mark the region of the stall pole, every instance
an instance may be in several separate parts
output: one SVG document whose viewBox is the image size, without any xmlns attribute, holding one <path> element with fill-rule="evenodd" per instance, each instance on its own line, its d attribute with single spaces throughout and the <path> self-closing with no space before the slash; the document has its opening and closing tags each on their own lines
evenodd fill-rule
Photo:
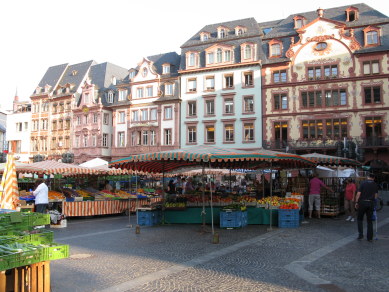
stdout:
<svg viewBox="0 0 389 292">
<path fill-rule="evenodd" d="M 211 215 L 211 221 L 212 231 L 212 235 L 214 235 L 214 226 L 213 209 L 213 197 L 212 184 L 212 180 L 210 183 L 210 197 L 211 201 L 210 199 Z M 211 166 L 209 161 L 209 167 L 211 170 Z"/>
<path fill-rule="evenodd" d="M 273 188 L 272 171 L 272 160 L 270 163 L 270 195 L 271 199 L 270 200 L 272 201 L 273 192 Z M 270 226 L 268 230 L 268 231 L 272 231 L 273 230 L 272 227 L 272 206 L 270 206 L 270 213 L 269 211 L 270 216 L 269 220 L 270 222 Z"/>
<path fill-rule="evenodd" d="M 132 228 L 131 221 L 131 196 L 130 197 L 129 195 L 128 202 L 128 214 L 129 212 L 128 217 L 129 215 L 128 221 L 129 225 L 127 226 L 130 228 Z M 131 185 L 132 177 L 132 173 L 130 176 L 130 173 L 128 177 L 129 181 L 129 191 L 130 195 L 131 195 L 131 191 L 132 189 Z"/>
<path fill-rule="evenodd" d="M 231 195 L 232 191 L 232 186 L 231 179 L 232 181 L 231 173 L 231 169 L 229 169 L 229 191 Z"/>
<path fill-rule="evenodd" d="M 203 186 L 202 191 L 202 214 L 202 233 L 205 233 L 206 214 L 205 209 L 205 189 Z M 204 183 L 205 168 L 205 164 L 203 162 L 202 167 L 202 182 Z"/>
</svg>

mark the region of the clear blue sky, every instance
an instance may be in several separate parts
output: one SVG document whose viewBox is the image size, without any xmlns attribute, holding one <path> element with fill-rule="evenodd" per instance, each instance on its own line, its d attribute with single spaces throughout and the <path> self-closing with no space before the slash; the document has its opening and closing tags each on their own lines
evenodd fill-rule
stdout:
<svg viewBox="0 0 389 292">
<path fill-rule="evenodd" d="M 21 0 L 17 1 L 0 1 L 0 25 L 1 29 L 0 70 L 1 90 L 0 109 L 10 109 L 16 89 L 21 100 L 27 101 L 49 66 L 67 63 L 73 64 L 93 59 L 98 62 L 110 62 L 126 68 L 134 67 L 145 56 L 173 51 L 180 52 L 180 46 L 205 25 L 244 18 L 253 17 L 259 22 L 280 19 L 292 14 L 315 10 L 320 7 L 326 9 L 361 2 L 342 0 L 328 0 L 324 1 L 312 0 L 291 1 L 281 0 L 275 2 L 254 0 L 237 1 L 233 0 L 198 0 L 194 1 L 176 0 L 145 0 L 141 1 L 119 0 Z M 385 0 L 368 1 L 363 2 L 389 16 L 389 1 Z"/>
</svg>

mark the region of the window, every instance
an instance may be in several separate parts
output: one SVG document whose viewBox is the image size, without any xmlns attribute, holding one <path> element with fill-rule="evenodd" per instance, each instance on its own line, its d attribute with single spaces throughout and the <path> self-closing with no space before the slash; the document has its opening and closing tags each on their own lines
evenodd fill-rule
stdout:
<svg viewBox="0 0 389 292">
<path fill-rule="evenodd" d="M 153 130 L 151 130 L 150 133 L 150 145 L 153 146 L 156 144 L 156 132 Z"/>
<path fill-rule="evenodd" d="M 108 147 L 108 134 L 104 133 L 103 132 L 102 145 L 104 147 Z"/>
<path fill-rule="evenodd" d="M 141 131 L 137 131 L 136 138 L 137 136 L 137 143 L 136 141 L 137 145 L 141 145 L 142 133 Z"/>
<path fill-rule="evenodd" d="M 146 86 L 146 96 L 148 97 L 152 97 L 153 95 L 153 87 L 152 86 L 148 86 L 147 88 Z"/>
<path fill-rule="evenodd" d="M 252 123 L 247 123 L 245 124 L 244 125 L 244 142 L 253 142 L 254 140 L 254 124 Z"/>
<path fill-rule="evenodd" d="M 108 125 L 109 123 L 109 114 L 108 113 L 104 113 L 103 118 L 103 123 L 104 125 Z"/>
<path fill-rule="evenodd" d="M 331 91 L 326 91 L 325 93 L 326 107 L 337 106 L 342 105 L 340 106 L 346 105 L 347 101 L 346 91 L 344 90 L 333 90 Z"/>
<path fill-rule="evenodd" d="M 190 53 L 189 58 L 189 66 L 195 66 L 195 53 Z"/>
<path fill-rule="evenodd" d="M 195 116 L 197 115 L 196 102 L 197 101 L 189 101 L 188 104 L 188 116 Z"/>
<path fill-rule="evenodd" d="M 215 113 L 215 102 L 212 98 L 211 100 L 207 100 L 205 101 L 206 111 L 205 110 L 206 114 L 207 115 L 214 115 Z"/>
<path fill-rule="evenodd" d="M 215 88 L 215 83 L 214 76 L 207 76 L 205 82 L 205 90 L 214 90 Z"/>
<path fill-rule="evenodd" d="M 197 85 L 196 78 L 190 78 L 192 79 L 188 79 L 188 92 L 196 92 L 197 90 Z"/>
<path fill-rule="evenodd" d="M 16 123 L 16 130 L 17 132 L 21 132 L 22 130 L 22 128 L 23 124 L 21 123 Z"/>
<path fill-rule="evenodd" d="M 145 77 L 147 76 L 148 70 L 146 67 L 144 68 L 143 68 L 142 72 L 142 76 Z"/>
<path fill-rule="evenodd" d="M 131 144 L 132 146 L 136 146 L 136 132 L 132 132 L 131 135 Z"/>
<path fill-rule="evenodd" d="M 70 118 L 66 119 L 65 125 L 67 131 L 68 130 L 69 130 L 71 126 L 71 125 L 70 121 L 71 123 Z"/>
<path fill-rule="evenodd" d="M 224 77 L 225 85 L 224 83 L 224 88 L 232 88 L 234 87 L 233 76 L 234 75 L 225 75 Z"/>
<path fill-rule="evenodd" d="M 135 122 L 139 121 L 139 118 L 138 111 L 132 111 L 132 121 Z"/>
<path fill-rule="evenodd" d="M 24 122 L 24 131 L 27 131 L 28 129 L 28 122 Z M 20 152 L 20 151 L 19 150 L 19 152 Z"/>
<path fill-rule="evenodd" d="M 202 34 L 201 35 L 201 40 L 204 41 L 208 40 L 209 36 L 208 38 L 208 34 L 204 33 Z"/>
<path fill-rule="evenodd" d="M 189 126 L 188 129 L 188 143 L 196 143 L 197 141 L 197 130 L 195 126 Z"/>
<path fill-rule="evenodd" d="M 297 29 L 302 27 L 303 25 L 303 20 L 301 19 L 296 19 L 295 22 L 295 28 Z"/>
<path fill-rule="evenodd" d="M 338 76 L 338 66 L 336 65 L 331 65 L 329 66 L 324 66 L 324 75 L 326 79 L 333 78 L 337 78 Z"/>
<path fill-rule="evenodd" d="M 252 49 L 250 45 L 246 45 L 244 49 L 244 58 L 247 59 L 251 59 L 252 57 Z"/>
<path fill-rule="evenodd" d="M 88 145 L 88 137 L 89 136 L 85 135 L 83 137 L 83 147 L 87 147 Z M 62 146 L 62 142 L 59 142 L 59 145 Z"/>
<path fill-rule="evenodd" d="M 210 125 L 206 126 L 206 142 L 209 143 L 214 143 L 215 141 L 215 129 L 214 125 Z"/>
<path fill-rule="evenodd" d="M 373 61 L 369 61 L 363 62 L 363 72 L 365 75 L 378 74 L 379 74 L 379 61 L 375 60 Z"/>
<path fill-rule="evenodd" d="M 323 137 L 323 121 L 321 120 L 304 120 L 303 122 L 302 120 L 303 138 L 310 139 L 315 139 Z"/>
<path fill-rule="evenodd" d="M 244 97 L 244 103 L 243 112 L 246 113 L 253 113 L 254 111 L 254 99 L 251 95 L 250 97 Z"/>
<path fill-rule="evenodd" d="M 226 124 L 225 126 L 224 124 L 224 129 L 225 135 L 224 140 L 225 138 L 225 142 L 234 142 L 234 126 L 231 124 Z"/>
<path fill-rule="evenodd" d="M 135 77 L 135 73 L 137 73 L 135 71 L 131 71 L 129 74 L 129 78 L 132 79 Z"/>
<path fill-rule="evenodd" d="M 126 119 L 126 115 L 124 111 L 120 111 L 118 117 L 118 122 L 121 123 L 125 123 Z"/>
<path fill-rule="evenodd" d="M 230 62 L 231 60 L 231 50 L 226 50 L 224 53 L 225 57 L 224 55 L 225 59 L 225 62 Z"/>
<path fill-rule="evenodd" d="M 224 113 L 227 114 L 233 114 L 234 112 L 234 100 L 231 98 L 226 98 L 224 101 Z"/>
<path fill-rule="evenodd" d="M 274 122 L 273 126 L 274 130 L 274 137 L 276 141 L 287 141 L 288 135 L 288 123 L 284 121 L 282 122 Z"/>
<path fill-rule="evenodd" d="M 245 87 L 252 86 L 253 86 L 253 72 L 244 72 L 244 85 Z"/>
<path fill-rule="evenodd" d="M 52 130 L 55 130 L 53 131 L 57 130 L 57 121 L 55 120 L 53 121 L 52 122 Z M 34 123 L 34 127 L 35 129 L 35 125 Z"/>
<path fill-rule="evenodd" d="M 173 84 L 165 84 L 165 95 L 169 95 L 169 96 L 173 95 Z"/>
<path fill-rule="evenodd" d="M 315 47 L 315 50 L 320 51 L 322 51 L 326 49 L 328 45 L 327 44 L 326 42 L 318 42 Z"/>
<path fill-rule="evenodd" d="M 169 74 L 170 72 L 170 65 L 163 65 L 163 69 L 162 67 L 163 71 L 163 74 Z"/>
<path fill-rule="evenodd" d="M 321 67 L 309 67 L 308 70 L 308 80 L 317 80 L 321 79 L 322 74 L 321 73 Z"/>
<path fill-rule="evenodd" d="M 148 145 L 148 131 L 143 131 L 142 134 L 142 141 L 143 139 L 142 144 L 144 145 Z"/>
<path fill-rule="evenodd" d="M 381 103 L 381 88 L 379 87 L 365 87 L 364 90 L 365 104 L 380 103 Z"/>
<path fill-rule="evenodd" d="M 305 108 L 322 107 L 322 92 L 320 91 L 313 91 L 311 92 L 302 92 L 302 107 Z"/>
<path fill-rule="evenodd" d="M 371 145 L 376 145 L 378 142 L 377 138 L 382 136 L 382 132 L 383 122 L 382 117 L 376 116 L 377 117 L 371 116 L 373 117 L 365 117 L 365 125 L 367 142 Z"/>
<path fill-rule="evenodd" d="M 281 56 L 281 45 L 279 44 L 274 44 L 272 45 L 271 46 L 271 57 L 277 57 Z"/>
<path fill-rule="evenodd" d="M 113 92 L 108 92 L 107 98 L 107 102 L 109 103 L 113 103 L 113 100 L 114 96 Z"/>
<path fill-rule="evenodd" d="M 222 62 L 222 49 L 218 48 L 217 51 L 217 62 L 220 63 Z"/>
<path fill-rule="evenodd" d="M 80 136 L 76 136 L 75 143 L 77 148 L 81 147 L 80 146 Z M 56 140 L 54 137 L 52 140 L 53 146 L 56 144 Z"/>
<path fill-rule="evenodd" d="M 208 58 L 208 64 L 213 64 L 214 62 L 214 53 L 212 52 L 207 54 Z"/>
<path fill-rule="evenodd" d="M 150 110 L 150 120 L 154 120 L 153 121 L 157 120 L 157 110 L 158 109 L 154 108 Z"/>
<path fill-rule="evenodd" d="M 366 34 L 366 44 L 369 45 L 377 45 L 378 43 L 378 32 L 376 31 L 368 31 Z"/>
<path fill-rule="evenodd" d="M 97 145 L 97 137 L 94 133 L 92 136 L 92 147 L 96 147 Z"/>
<path fill-rule="evenodd" d="M 144 96 L 144 92 L 143 87 L 138 87 L 137 90 L 137 98 L 143 98 Z"/>
<path fill-rule="evenodd" d="M 274 110 L 284 110 L 288 109 L 288 101 L 286 92 L 281 94 L 275 94 L 273 95 L 274 103 Z"/>
<path fill-rule="evenodd" d="M 56 113 L 57 111 L 57 104 L 54 104 L 53 107 L 53 113 Z"/>
<path fill-rule="evenodd" d="M 141 120 L 143 121 L 147 121 L 148 119 L 148 111 L 147 109 L 143 109 L 142 111 L 141 109 Z"/>
<path fill-rule="evenodd" d="M 220 29 L 219 32 L 219 38 L 224 38 L 226 35 L 226 31 L 224 29 Z"/>
<path fill-rule="evenodd" d="M 66 104 L 66 108 L 67 110 L 71 110 L 71 102 L 67 102 Z"/>
<path fill-rule="evenodd" d="M 125 145 L 125 133 L 123 132 L 118 132 L 118 147 L 124 147 Z"/>
<path fill-rule="evenodd" d="M 277 71 L 274 71 L 273 74 L 273 79 L 274 83 L 286 82 L 287 81 L 286 70 L 281 70 Z"/>
<path fill-rule="evenodd" d="M 120 90 L 119 93 L 119 101 L 125 101 L 127 97 L 128 91 L 126 90 Z"/>
<path fill-rule="evenodd" d="M 325 121 L 325 125 L 326 137 L 333 139 L 337 139 L 347 137 L 347 119 L 343 118 L 344 119 L 326 119 Z M 321 138 L 320 136 L 317 138 Z"/>
<path fill-rule="evenodd" d="M 85 123 L 83 124 L 88 124 L 88 115 L 84 115 L 84 119 Z M 61 123 L 62 125 L 62 122 Z M 61 127 L 62 129 L 62 126 Z"/>
<path fill-rule="evenodd" d="M 93 122 L 95 125 L 98 121 L 98 115 L 99 114 L 95 113 L 93 115 Z"/>
<path fill-rule="evenodd" d="M 170 106 L 168 107 L 164 107 L 164 118 L 165 120 L 169 120 L 172 119 L 172 107 Z"/>
<path fill-rule="evenodd" d="M 171 145 L 172 143 L 172 130 L 170 129 L 164 129 L 164 144 L 167 145 Z"/>
</svg>

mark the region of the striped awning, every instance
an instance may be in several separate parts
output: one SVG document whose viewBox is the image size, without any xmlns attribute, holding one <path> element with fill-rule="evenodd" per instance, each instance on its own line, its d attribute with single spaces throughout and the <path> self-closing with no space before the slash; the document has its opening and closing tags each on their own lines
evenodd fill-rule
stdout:
<svg viewBox="0 0 389 292">
<path fill-rule="evenodd" d="M 252 169 L 269 167 L 270 165 L 288 167 L 312 167 L 316 164 L 309 160 L 297 155 L 285 153 L 279 153 L 266 150 L 247 151 L 228 148 L 224 148 L 205 145 L 200 145 L 186 148 L 160 152 L 156 152 L 134 155 L 113 161 L 108 164 L 112 167 L 118 167 L 147 172 L 155 173 L 168 172 L 178 168 L 189 167 L 204 164 L 213 168 L 225 168 L 234 169 L 239 168 Z"/>
<path fill-rule="evenodd" d="M 19 198 L 16 170 L 15 166 L 15 162 L 13 154 L 7 154 L 7 160 L 6 164 L 1 181 L 0 190 L 0 208 L 5 209 L 9 209 L 16 210 L 17 203 Z"/>
<path fill-rule="evenodd" d="M 76 165 L 58 162 L 53 160 L 45 160 L 47 161 L 43 161 L 30 164 L 31 166 L 41 170 L 39 171 L 45 174 L 59 174 L 70 175 L 91 174 L 98 174 L 99 170 L 84 167 Z"/>
<path fill-rule="evenodd" d="M 303 157 L 311 160 L 317 164 L 324 165 L 347 166 L 361 166 L 361 163 L 355 160 L 351 159 L 333 156 L 326 155 L 318 153 L 311 153 L 309 154 L 300 155 Z"/>
</svg>

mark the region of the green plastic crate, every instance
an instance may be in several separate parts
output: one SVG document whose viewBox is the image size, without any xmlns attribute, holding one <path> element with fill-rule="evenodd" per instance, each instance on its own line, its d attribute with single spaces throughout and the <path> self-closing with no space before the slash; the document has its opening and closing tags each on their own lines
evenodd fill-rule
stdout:
<svg viewBox="0 0 389 292">
<path fill-rule="evenodd" d="M 0 271 L 6 270 L 22 266 L 29 265 L 43 261 L 42 260 L 42 248 L 37 248 L 36 250 L 32 251 L 28 251 L 10 254 L 11 255 L 0 256 Z"/>
<path fill-rule="evenodd" d="M 68 258 L 69 256 L 69 245 L 64 245 L 56 243 L 52 243 L 48 245 L 50 246 L 44 246 L 43 249 L 43 253 L 42 258 L 43 256 L 43 261 L 54 260 Z"/>
<path fill-rule="evenodd" d="M 18 243 L 28 243 L 36 245 L 43 244 L 48 244 L 53 242 L 54 235 L 52 231 L 46 230 L 38 230 L 30 231 L 31 233 L 13 230 L 8 232 L 5 234 L 1 235 L 0 236 L 0 244 L 5 244 L 17 242 Z"/>
<path fill-rule="evenodd" d="M 50 214 L 34 213 L 25 213 L 23 214 L 27 214 L 27 225 L 29 226 L 46 225 L 50 224 Z"/>
</svg>

